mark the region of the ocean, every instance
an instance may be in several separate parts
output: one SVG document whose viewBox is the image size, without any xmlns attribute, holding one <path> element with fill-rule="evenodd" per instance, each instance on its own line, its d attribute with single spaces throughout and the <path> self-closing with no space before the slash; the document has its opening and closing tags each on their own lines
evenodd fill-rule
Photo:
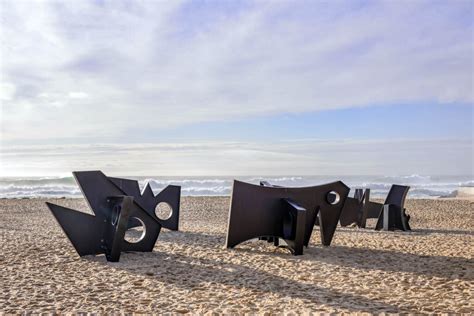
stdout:
<svg viewBox="0 0 474 316">
<path fill-rule="evenodd" d="M 352 189 L 357 188 L 370 188 L 372 197 L 385 197 L 392 184 L 401 184 L 411 186 L 408 198 L 430 198 L 444 196 L 452 196 L 460 186 L 474 186 L 473 176 L 426 176 L 417 174 L 402 176 L 268 176 L 242 176 L 234 178 L 242 181 L 257 184 L 263 179 L 273 184 L 294 187 L 316 185 L 341 180 Z M 80 190 L 72 176 L 70 177 L 0 177 L 0 198 L 69 197 L 82 197 Z M 149 182 L 155 194 L 168 185 L 172 184 L 181 186 L 183 196 L 228 196 L 231 192 L 233 177 L 150 177 L 124 177 L 138 180 L 142 188 Z"/>
</svg>

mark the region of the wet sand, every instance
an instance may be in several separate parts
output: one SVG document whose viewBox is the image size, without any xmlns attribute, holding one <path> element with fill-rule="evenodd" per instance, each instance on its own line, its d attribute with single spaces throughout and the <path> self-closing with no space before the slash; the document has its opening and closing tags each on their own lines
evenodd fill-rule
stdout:
<svg viewBox="0 0 474 316">
<path fill-rule="evenodd" d="M 152 253 L 122 253 L 120 263 L 108 263 L 103 256 L 91 256 L 80 258 L 44 204 L 44 199 L 0 200 L 0 312 L 162 312 L 185 313 L 236 312 L 240 313 L 315 312 L 368 312 L 372 313 L 393 312 L 431 313 L 435 312 L 474 313 L 474 202 L 467 200 L 409 200 L 406 205 L 407 213 L 411 215 L 412 232 L 377 232 L 371 229 L 338 228 L 331 247 L 321 247 L 318 228 L 314 232 L 310 245 L 303 256 L 293 257 L 286 249 L 278 248 L 264 242 L 247 242 L 230 251 L 224 248 L 229 199 L 224 197 L 182 198 L 180 232 L 162 231 Z M 59 199 L 49 201 L 68 207 L 88 211 L 83 199 Z M 375 220 L 369 220 L 368 225 L 373 227 Z"/>
</svg>

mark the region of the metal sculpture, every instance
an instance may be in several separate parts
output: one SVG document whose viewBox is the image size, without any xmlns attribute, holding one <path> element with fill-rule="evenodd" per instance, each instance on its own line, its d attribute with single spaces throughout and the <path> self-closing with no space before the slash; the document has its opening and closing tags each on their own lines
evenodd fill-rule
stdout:
<svg viewBox="0 0 474 316">
<path fill-rule="evenodd" d="M 105 254 L 107 261 L 119 261 L 121 251 L 141 251 L 148 252 L 152 251 L 162 227 L 177 230 L 179 217 L 180 187 L 169 185 L 155 197 L 149 185 L 145 188 L 144 193 L 140 194 L 137 181 L 117 178 L 109 178 L 100 171 L 73 172 L 75 179 L 95 216 L 50 203 L 46 203 L 80 256 L 101 254 Z M 172 215 L 166 219 L 159 219 L 153 209 L 160 203 L 166 203 L 172 208 Z M 126 241 L 125 236 L 127 230 L 137 226 L 142 226 L 143 232 L 137 241 Z"/>
<path fill-rule="evenodd" d="M 133 196 L 134 201 L 165 228 L 176 231 L 179 229 L 179 216 L 180 194 L 181 187 L 179 186 L 169 185 L 155 196 L 148 182 L 141 194 L 138 182 L 134 180 L 118 178 L 106 177 L 124 192 L 127 196 Z M 166 203 L 172 211 L 170 215 L 166 218 L 161 218 L 156 215 L 156 207 L 161 203 Z"/>
<path fill-rule="evenodd" d="M 341 226 L 346 226 L 350 225 L 354 223 L 359 227 L 365 226 L 367 215 L 364 215 L 365 206 L 369 200 L 370 193 L 370 189 L 364 190 L 359 188 L 354 191 L 354 197 L 348 197 L 345 201 L 343 209 L 341 214 L 340 221 Z"/>
<path fill-rule="evenodd" d="M 409 186 L 393 185 L 392 186 L 383 205 L 379 203 L 370 202 L 374 204 L 378 204 L 380 210 L 377 223 L 375 229 L 378 230 L 393 230 L 398 229 L 404 231 L 408 231 L 412 229 L 409 225 L 410 216 L 406 214 L 406 210 L 404 207 L 405 200 L 407 195 L 410 188 Z"/>
<path fill-rule="evenodd" d="M 226 248 L 232 248 L 247 240 L 262 237 L 278 246 L 278 237 L 285 241 L 293 255 L 303 255 L 303 246 L 308 246 L 314 226 L 319 216 L 321 239 L 322 245 L 329 246 L 332 240 L 342 209 L 345 200 L 349 192 L 349 188 L 341 181 L 318 186 L 298 188 L 294 188 L 273 186 L 265 182 L 260 186 L 234 180 L 229 215 L 229 219 L 226 242 Z"/>
<path fill-rule="evenodd" d="M 407 194 L 410 188 L 409 186 L 393 185 L 390 190 L 384 203 L 379 203 L 370 201 L 370 189 L 355 189 L 354 198 L 348 197 L 345 202 L 341 216 L 340 221 L 341 226 L 346 226 L 355 223 L 362 228 L 366 228 L 366 220 L 369 218 L 377 218 L 376 229 L 392 230 L 397 229 L 404 230 L 411 230 L 408 223 L 410 216 L 405 213 L 404 205 Z"/>
<path fill-rule="evenodd" d="M 364 228 L 366 228 L 366 225 L 367 219 L 372 218 L 378 219 L 381 211 L 381 204 L 379 203 L 370 201 L 370 189 L 365 189 L 364 196 L 364 200 L 363 204 L 361 220 L 360 225 L 359 227 Z"/>
</svg>

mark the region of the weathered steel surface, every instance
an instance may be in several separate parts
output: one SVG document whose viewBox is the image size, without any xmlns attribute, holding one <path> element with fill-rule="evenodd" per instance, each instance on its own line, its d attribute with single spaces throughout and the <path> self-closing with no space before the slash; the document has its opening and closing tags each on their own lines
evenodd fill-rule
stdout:
<svg viewBox="0 0 474 316">
<path fill-rule="evenodd" d="M 376 229 L 395 230 L 393 229 L 411 230 L 408 222 L 410 217 L 405 214 L 405 209 L 403 208 L 407 194 L 410 188 L 409 186 L 396 185 L 392 185 L 384 204 L 370 201 L 370 189 L 356 189 L 354 198 L 348 197 L 345 202 L 341 216 L 340 221 L 341 226 L 346 226 L 355 223 L 362 228 L 366 228 L 366 220 L 369 218 L 378 218 Z"/>
<path fill-rule="evenodd" d="M 340 225 L 343 226 L 347 226 L 356 223 L 359 227 L 362 214 L 363 203 L 356 198 L 351 197 L 347 197 L 345 201 L 343 209 L 341 213 L 340 220 Z"/>
<path fill-rule="evenodd" d="M 365 222 L 367 217 L 364 212 L 366 208 L 370 193 L 370 189 L 366 189 L 364 190 L 359 188 L 354 191 L 354 197 L 348 197 L 345 201 L 345 203 L 341 214 L 340 221 L 341 226 L 346 226 L 350 225 L 354 223 L 359 227 L 365 227 Z"/>
<path fill-rule="evenodd" d="M 151 216 L 165 228 L 177 231 L 179 228 L 180 192 L 181 186 L 169 185 L 154 197 L 154 195 L 149 183 L 146 186 L 142 193 L 140 193 L 139 185 L 137 181 L 133 180 L 119 178 L 107 177 L 127 195 L 134 197 L 134 201 L 138 204 Z M 161 203 L 166 203 L 172 208 L 172 215 L 167 219 L 162 219 L 156 216 L 155 210 L 156 206 Z"/>
<path fill-rule="evenodd" d="M 406 214 L 404 206 L 405 200 L 407 195 L 410 188 L 409 186 L 392 185 L 384 204 L 379 204 L 380 208 L 380 211 L 375 229 L 378 230 L 393 230 L 397 229 L 405 231 L 411 230 L 409 224 L 410 216 Z"/>
<path fill-rule="evenodd" d="M 233 186 L 232 196 L 229 214 L 229 220 L 226 243 L 227 248 L 232 248 L 244 241 L 255 238 L 266 237 L 281 238 L 285 240 L 294 254 L 302 254 L 302 245 L 307 246 L 311 237 L 312 231 L 319 214 L 321 241 L 323 245 L 329 246 L 332 240 L 344 202 L 350 189 L 341 181 L 312 187 L 297 188 L 277 187 L 264 182 L 261 186 L 246 183 L 235 180 Z M 331 203 L 331 193 L 337 193 L 338 200 Z"/>
<path fill-rule="evenodd" d="M 50 203 L 46 203 L 80 256 L 104 253 L 108 261 L 119 261 L 120 251 L 152 251 L 162 226 L 155 214 L 151 214 L 149 210 L 145 210 L 135 199 L 134 193 L 143 204 L 148 201 L 163 201 L 173 206 L 173 210 L 179 211 L 179 188 L 173 187 L 160 196 L 154 197 L 153 193 L 142 196 L 132 183 L 137 181 L 116 178 L 112 180 L 99 171 L 84 171 L 80 172 L 72 172 L 94 215 L 90 215 Z M 144 231 L 140 239 L 135 242 L 130 242 L 124 239 L 127 229 L 141 225 Z M 120 186 L 114 182 L 123 181 L 124 185 Z M 177 224 L 171 227 L 177 228 Z"/>
</svg>

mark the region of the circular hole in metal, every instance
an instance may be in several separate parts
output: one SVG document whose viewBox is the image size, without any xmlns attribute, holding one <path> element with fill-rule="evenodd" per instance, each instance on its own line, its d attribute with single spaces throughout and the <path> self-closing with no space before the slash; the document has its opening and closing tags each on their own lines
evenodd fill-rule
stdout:
<svg viewBox="0 0 474 316">
<path fill-rule="evenodd" d="M 155 211 L 155 215 L 161 220 L 166 220 L 172 217 L 173 211 L 172 207 L 167 203 L 165 202 L 161 202 L 156 206 Z"/>
<path fill-rule="evenodd" d="M 337 192 L 333 191 L 327 192 L 326 199 L 329 204 L 334 205 L 338 204 L 340 200 L 340 196 Z"/>
<path fill-rule="evenodd" d="M 111 222 L 114 227 L 117 224 L 121 209 L 121 206 L 119 205 L 115 205 L 112 210 L 111 218 Z"/>
<path fill-rule="evenodd" d="M 124 240 L 128 242 L 129 243 L 137 243 L 141 241 L 145 237 L 146 233 L 146 227 L 143 221 L 140 219 L 136 217 L 131 217 L 129 221 L 131 221 L 135 224 L 139 224 L 135 226 L 128 229 L 125 233 Z"/>
</svg>

